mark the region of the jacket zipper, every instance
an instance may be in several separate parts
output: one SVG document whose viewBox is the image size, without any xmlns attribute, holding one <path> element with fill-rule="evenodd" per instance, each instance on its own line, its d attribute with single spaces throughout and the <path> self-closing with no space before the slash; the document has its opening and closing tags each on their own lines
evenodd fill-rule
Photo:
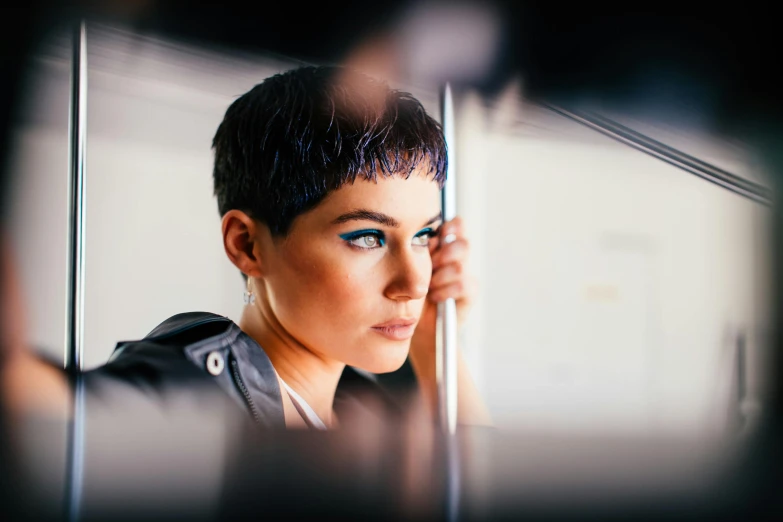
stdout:
<svg viewBox="0 0 783 522">
<path fill-rule="evenodd" d="M 261 421 L 260 415 L 256 407 L 242 378 L 238 368 L 238 363 L 236 359 L 231 357 L 232 375 L 235 385 L 239 388 L 242 393 L 246 403 L 256 423 L 260 423 Z"/>
</svg>

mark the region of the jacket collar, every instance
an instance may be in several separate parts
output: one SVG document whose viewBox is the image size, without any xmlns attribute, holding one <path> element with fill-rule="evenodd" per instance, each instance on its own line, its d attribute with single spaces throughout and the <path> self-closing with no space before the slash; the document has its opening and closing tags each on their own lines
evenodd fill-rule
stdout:
<svg viewBox="0 0 783 522">
<path fill-rule="evenodd" d="M 207 325 L 215 327 L 215 323 L 225 323 L 225 329 L 220 333 L 196 340 L 182 347 L 186 358 L 206 373 L 207 359 L 214 352 L 218 353 L 224 361 L 224 368 L 220 374 L 214 377 L 218 384 L 241 402 L 249 400 L 257 411 L 259 423 L 268 427 L 285 427 L 281 393 L 275 371 L 270 360 L 260 345 L 240 329 L 238 325 L 228 318 L 207 312 L 190 312 L 176 315 L 163 322 L 144 338 L 148 341 L 157 341 L 180 335 L 187 336 L 195 329 Z M 246 392 L 249 397 L 242 397 Z"/>
<path fill-rule="evenodd" d="M 189 339 L 183 346 L 184 354 L 189 361 L 207 374 L 207 358 L 215 351 L 223 358 L 224 368 L 220 375 L 212 376 L 225 391 L 246 408 L 248 400 L 241 387 L 245 388 L 250 401 L 257 412 L 257 418 L 262 425 L 274 428 L 285 427 L 281 391 L 275 370 L 268 356 L 260 345 L 240 329 L 238 325 L 227 317 L 205 312 L 191 312 L 176 315 L 166 320 L 149 333 L 144 340 L 155 342 L 173 340 L 179 336 Z M 356 407 L 362 402 L 356 398 L 370 393 L 394 409 L 397 408 L 380 389 L 374 375 L 346 366 L 339 383 L 335 399 L 335 407 L 339 416 Z M 210 334 L 198 335 L 198 329 L 202 327 Z"/>
</svg>

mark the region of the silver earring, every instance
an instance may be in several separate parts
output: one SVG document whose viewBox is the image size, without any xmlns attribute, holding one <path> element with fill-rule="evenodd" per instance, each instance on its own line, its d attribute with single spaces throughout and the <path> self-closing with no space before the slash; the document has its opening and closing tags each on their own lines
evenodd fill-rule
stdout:
<svg viewBox="0 0 783 522">
<path fill-rule="evenodd" d="M 248 277 L 247 283 L 247 287 L 245 291 L 244 290 L 243 300 L 246 305 L 251 303 L 251 305 L 255 303 L 255 296 L 251 289 L 250 283 L 250 279 Z"/>
</svg>

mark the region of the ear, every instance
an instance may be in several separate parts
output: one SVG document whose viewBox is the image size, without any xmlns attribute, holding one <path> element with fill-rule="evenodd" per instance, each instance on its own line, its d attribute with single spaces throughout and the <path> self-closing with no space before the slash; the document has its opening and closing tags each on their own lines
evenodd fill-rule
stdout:
<svg viewBox="0 0 783 522">
<path fill-rule="evenodd" d="M 259 224 L 247 214 L 238 210 L 231 210 L 222 217 L 222 232 L 224 249 L 230 261 L 243 273 L 249 277 L 258 277 L 262 276 L 261 250 L 258 240 Z"/>
</svg>

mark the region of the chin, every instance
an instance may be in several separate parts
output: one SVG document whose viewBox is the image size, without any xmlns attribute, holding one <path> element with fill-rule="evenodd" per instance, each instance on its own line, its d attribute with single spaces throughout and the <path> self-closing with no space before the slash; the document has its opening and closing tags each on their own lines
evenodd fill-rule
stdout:
<svg viewBox="0 0 783 522">
<path fill-rule="evenodd" d="M 400 369 L 406 360 L 410 349 L 410 340 L 396 343 L 390 347 L 386 342 L 383 346 L 374 347 L 366 352 L 355 364 L 350 365 L 375 374 L 390 373 Z"/>
</svg>

